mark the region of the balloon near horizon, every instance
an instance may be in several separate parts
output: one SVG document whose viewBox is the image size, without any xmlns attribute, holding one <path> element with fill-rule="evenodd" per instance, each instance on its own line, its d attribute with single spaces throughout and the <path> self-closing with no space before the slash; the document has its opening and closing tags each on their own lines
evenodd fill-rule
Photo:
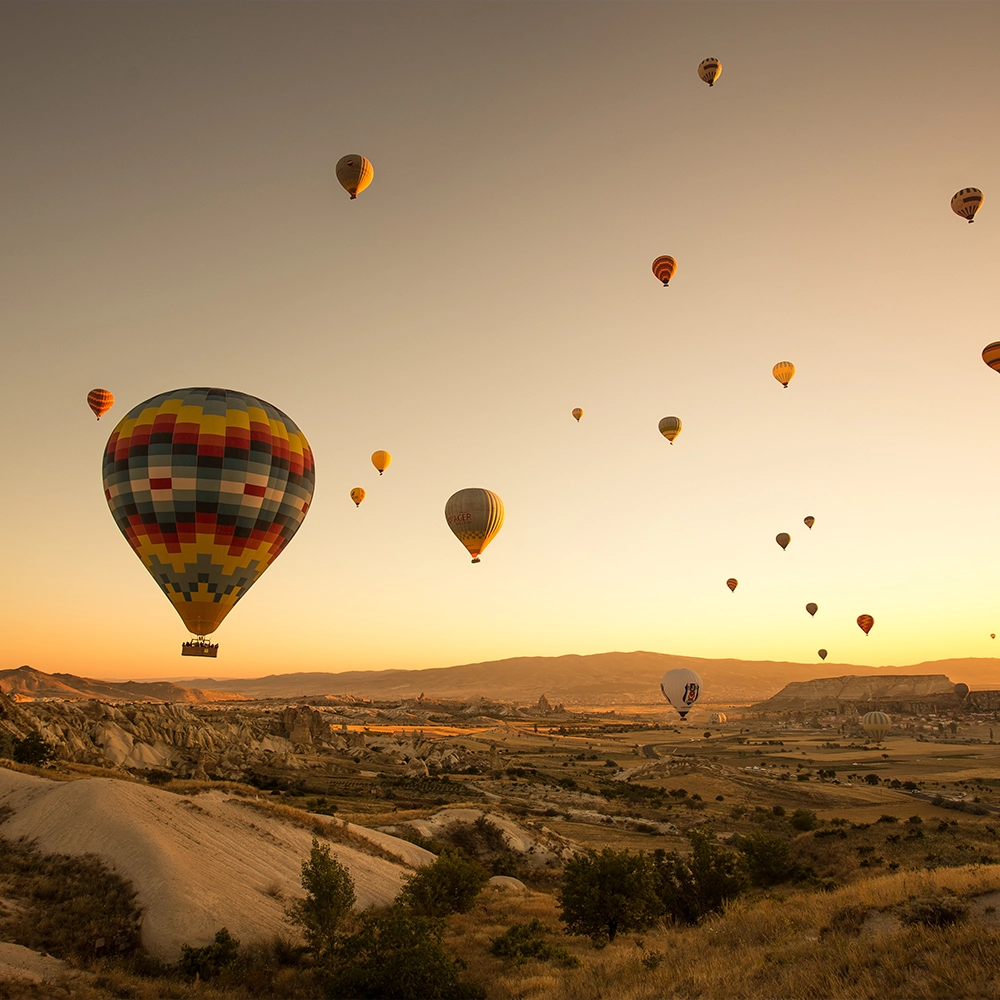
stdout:
<svg viewBox="0 0 1000 1000">
<path fill-rule="evenodd" d="M 217 648 L 205 641 L 296 534 L 312 503 L 315 475 L 312 450 L 298 426 L 278 408 L 256 397 L 229 389 L 196 387 L 161 393 L 133 407 L 112 431 L 104 450 L 103 473 L 105 499 L 120 531 L 197 641 L 181 651 L 187 655 L 214 655 Z"/>
<path fill-rule="evenodd" d="M 702 685 L 702 680 L 699 674 L 687 668 L 676 668 L 666 672 L 661 679 L 660 688 L 663 695 L 666 699 L 678 712 L 683 720 L 700 696 Z"/>
</svg>

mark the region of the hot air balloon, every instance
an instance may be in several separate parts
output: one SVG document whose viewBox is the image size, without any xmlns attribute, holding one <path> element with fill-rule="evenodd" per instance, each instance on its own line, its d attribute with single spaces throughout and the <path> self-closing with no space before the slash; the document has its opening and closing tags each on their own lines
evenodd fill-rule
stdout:
<svg viewBox="0 0 1000 1000">
<path fill-rule="evenodd" d="M 577 407 L 572 410 L 572 416 L 579 422 L 585 411 L 581 408 Z"/>
<path fill-rule="evenodd" d="M 828 654 L 826 649 L 818 649 L 818 655 L 821 660 L 825 660 Z"/>
<path fill-rule="evenodd" d="M 100 388 L 92 389 L 88 394 L 87 401 L 89 406 L 95 414 L 98 420 L 111 408 L 114 402 L 113 394 L 108 390 Z"/>
<path fill-rule="evenodd" d="M 365 499 L 366 493 L 364 489 L 360 487 L 357 487 L 350 490 L 350 498 L 355 502 L 356 506 L 360 506 L 360 503 Z"/>
<path fill-rule="evenodd" d="M 805 516 L 803 523 L 811 530 L 815 522 L 815 517 L 811 516 Z"/>
<path fill-rule="evenodd" d="M 657 279 L 661 281 L 664 287 L 669 286 L 669 281 L 675 273 L 677 268 L 676 260 L 671 256 L 664 255 L 656 258 L 652 264 L 652 271 Z"/>
<path fill-rule="evenodd" d="M 371 457 L 372 463 L 381 476 L 389 466 L 392 460 L 392 456 L 387 451 L 379 450 L 373 453 Z"/>
<path fill-rule="evenodd" d="M 727 587 L 733 592 L 734 592 L 738 585 L 738 580 L 735 578 L 729 578 L 726 582 Z"/>
<path fill-rule="evenodd" d="M 995 371 L 1000 372 L 1000 342 L 992 342 L 983 349 L 982 354 L 983 360 L 989 367 Z"/>
<path fill-rule="evenodd" d="M 874 623 L 874 619 L 871 615 L 863 614 L 857 618 L 857 624 L 867 636 L 869 633 Z"/>
<path fill-rule="evenodd" d="M 960 682 L 954 685 L 954 692 L 960 699 L 964 699 L 968 694 L 970 689 L 967 684 Z"/>
<path fill-rule="evenodd" d="M 472 556 L 472 563 L 480 563 L 480 555 L 502 527 L 504 519 L 504 506 L 499 496 L 491 491 L 479 488 L 468 488 L 455 492 L 445 504 L 445 516 L 449 527 Z"/>
<path fill-rule="evenodd" d="M 698 72 L 700 79 L 712 87 L 721 75 L 722 69 L 721 62 L 716 58 L 710 57 L 705 59 L 699 64 Z"/>
<path fill-rule="evenodd" d="M 373 168 L 371 163 L 364 157 L 359 154 L 347 154 L 338 161 L 335 170 L 338 181 L 350 195 L 351 201 L 372 182 L 373 176 Z"/>
<path fill-rule="evenodd" d="M 951 199 L 951 208 L 954 213 L 972 223 L 984 200 L 983 193 L 977 188 L 965 188 L 957 192 Z"/>
<path fill-rule="evenodd" d="M 990 634 L 991 639 L 995 639 L 996 635 L 993 633 Z"/>
<path fill-rule="evenodd" d="M 816 611 L 818 610 L 818 604 L 811 602 L 806 604 L 805 608 L 810 615 L 811 616 L 815 616 Z"/>
<path fill-rule="evenodd" d="M 183 655 L 216 656 L 217 646 L 205 640 L 283 550 L 299 528 L 311 504 L 315 478 L 313 455 L 304 435 L 289 417 L 271 404 L 247 394 L 220 388 L 183 388 L 156 395 L 128 411 L 113 431 L 104 450 L 103 471 L 105 496 L 118 527 L 197 641 L 182 645 Z"/>
<path fill-rule="evenodd" d="M 776 535 L 775 540 L 780 547 L 784 550 L 786 549 L 790 541 L 790 535 L 784 531 Z"/>
<path fill-rule="evenodd" d="M 727 714 L 720 712 L 712 714 L 712 724 L 725 724 L 727 721 Z"/>
<path fill-rule="evenodd" d="M 889 716 L 880 711 L 872 711 L 864 715 L 861 721 L 862 727 L 876 743 L 880 743 L 891 728 L 892 724 Z"/>
<path fill-rule="evenodd" d="M 773 376 L 782 384 L 783 388 L 787 389 L 788 385 L 795 373 L 795 367 L 790 361 L 781 361 L 773 366 L 772 371 Z"/>
<path fill-rule="evenodd" d="M 682 423 L 681 419 L 675 416 L 662 417 L 658 424 L 658 428 L 660 432 L 669 442 L 672 446 L 674 440 L 680 433 L 682 429 Z"/>
<path fill-rule="evenodd" d="M 699 697 L 702 684 L 700 676 L 695 672 L 686 668 L 679 668 L 666 671 L 660 683 L 661 691 L 666 699 L 679 713 L 683 720 Z"/>
</svg>

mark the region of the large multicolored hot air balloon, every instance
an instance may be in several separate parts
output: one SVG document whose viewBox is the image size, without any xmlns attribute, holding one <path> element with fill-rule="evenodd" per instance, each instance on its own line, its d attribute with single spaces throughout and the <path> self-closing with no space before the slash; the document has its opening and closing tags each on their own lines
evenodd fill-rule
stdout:
<svg viewBox="0 0 1000 1000">
<path fill-rule="evenodd" d="M 371 163 L 364 157 L 359 154 L 347 154 L 338 161 L 335 169 L 337 178 L 339 182 L 349 194 L 352 200 L 371 183 L 373 176 L 373 168 Z"/>
<path fill-rule="evenodd" d="M 504 519 L 504 506 L 499 496 L 491 491 L 479 488 L 468 488 L 455 492 L 445 504 L 445 515 L 448 526 L 473 557 L 472 563 L 479 563 L 481 554 L 502 527 Z"/>
<path fill-rule="evenodd" d="M 381 476 L 389 466 L 392 460 L 391 454 L 384 450 L 377 450 L 372 454 L 371 459 L 372 463 Z"/>
<path fill-rule="evenodd" d="M 721 75 L 722 69 L 721 62 L 716 58 L 710 57 L 705 59 L 699 64 L 698 73 L 702 81 L 712 87 Z"/>
<path fill-rule="evenodd" d="M 874 623 L 874 618 L 868 614 L 862 614 L 857 619 L 857 623 L 867 637 Z"/>
<path fill-rule="evenodd" d="M 657 279 L 661 281 L 664 287 L 669 286 L 669 281 L 675 273 L 677 268 L 677 261 L 671 256 L 663 255 L 656 258 L 652 264 L 652 271 Z"/>
<path fill-rule="evenodd" d="M 820 659 L 825 661 L 827 657 L 828 653 L 826 649 L 818 649 L 818 655 Z"/>
<path fill-rule="evenodd" d="M 880 743 L 890 730 L 892 725 L 890 717 L 882 711 L 872 711 L 864 715 L 861 721 L 862 727 L 876 743 Z"/>
<path fill-rule="evenodd" d="M 661 691 L 666 699 L 678 712 L 683 720 L 697 700 L 701 691 L 702 681 L 699 675 L 692 670 L 685 668 L 678 668 L 667 671 L 663 676 L 660 685 Z"/>
<path fill-rule="evenodd" d="M 778 545 L 784 550 L 785 550 L 790 542 L 790 535 L 784 531 L 776 535 L 775 540 Z"/>
<path fill-rule="evenodd" d="M 811 602 L 806 604 L 805 608 L 810 616 L 815 616 L 818 609 L 818 604 Z"/>
<path fill-rule="evenodd" d="M 815 517 L 810 515 L 805 517 L 803 523 L 811 530 L 815 522 Z"/>
<path fill-rule="evenodd" d="M 366 492 L 362 487 L 357 487 L 350 490 L 350 499 L 355 502 L 356 506 L 360 506 L 360 504 L 365 498 Z"/>
<path fill-rule="evenodd" d="M 214 656 L 217 646 L 204 642 L 295 535 L 309 509 L 315 482 L 313 455 L 304 435 L 290 418 L 268 402 L 238 391 L 205 387 L 177 389 L 154 396 L 130 410 L 112 432 L 105 449 L 103 468 L 105 496 L 117 525 L 198 642 L 184 644 L 183 654 Z"/>
<path fill-rule="evenodd" d="M 95 414 L 98 420 L 113 406 L 114 400 L 113 394 L 108 390 L 101 388 L 95 388 L 88 393 L 87 401 L 89 406 Z"/>
<path fill-rule="evenodd" d="M 772 371 L 774 378 L 782 384 L 783 388 L 787 389 L 788 386 L 795 373 L 795 365 L 788 361 L 780 361 L 773 366 Z"/>
<path fill-rule="evenodd" d="M 675 416 L 666 416 L 661 419 L 658 424 L 658 428 L 660 432 L 668 441 L 672 446 L 673 442 L 680 433 L 683 425 L 681 419 Z"/>
<path fill-rule="evenodd" d="M 572 410 L 572 415 L 578 423 L 584 414 L 584 409 L 577 407 Z"/>
<path fill-rule="evenodd" d="M 729 578 L 726 582 L 727 587 L 734 593 L 738 585 L 738 580 L 735 578 Z"/>
<path fill-rule="evenodd" d="M 976 214 L 982 205 L 984 198 L 983 193 L 977 188 L 965 188 L 957 192 L 951 199 L 951 208 L 954 213 L 972 223 Z"/>
<path fill-rule="evenodd" d="M 1000 342 L 992 342 L 983 349 L 982 354 L 983 361 L 994 371 L 1000 372 Z"/>
</svg>

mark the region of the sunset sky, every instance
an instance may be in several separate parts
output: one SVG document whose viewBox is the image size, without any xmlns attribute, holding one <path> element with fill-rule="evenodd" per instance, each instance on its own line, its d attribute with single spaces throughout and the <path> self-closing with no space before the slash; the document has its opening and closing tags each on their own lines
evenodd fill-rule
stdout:
<svg viewBox="0 0 1000 1000">
<path fill-rule="evenodd" d="M 1000 378 L 981 362 L 982 347 L 999 338 L 997 265 L 1000 250 L 999 5 L 992 3 L 614 3 L 0 3 L 0 119 L 2 388 L 6 411 L 0 490 L 6 568 L 0 612 L 0 669 L 19 666 L 121 678 L 244 676 L 299 670 L 441 666 L 506 657 L 641 649 L 698 656 L 814 662 L 821 646 L 835 663 L 894 664 L 995 653 L 1000 625 L 1000 537 L 991 527 L 1000 489 Z M 233 388 L 272 402 L 300 425 L 316 454 L 316 498 L 299 534 L 217 631 L 218 661 L 180 659 L 186 629 L 117 529 L 103 496 L 100 458 L 109 433 L 134 404 L 185 385 Z M 488 487 L 505 501 L 506 524 L 475 567 L 444 521 L 445 500 L 462 487 Z M 343 154 L 362 153 L 374 166 L 373 184 L 352 202 L 333 176 Z M 951 195 L 971 185 L 986 193 L 974 226 L 950 212 Z M 98 424 L 85 403 L 90 388 L 110 388 L 117 404 Z M 723 75 L 711 90 L 696 75 L 705 56 L 721 58 Z M 649 271 L 660 253 L 679 262 L 668 290 Z M 673 447 L 656 430 L 665 414 L 684 420 Z M 798 369 L 787 391 L 770 374 L 785 358 Z M 384 447 L 394 459 L 381 479 L 368 457 Z M 854 623 L 861 612 L 876 617 L 868 639 Z M 357 485 L 369 494 L 357 510 L 347 494 Z"/>
</svg>

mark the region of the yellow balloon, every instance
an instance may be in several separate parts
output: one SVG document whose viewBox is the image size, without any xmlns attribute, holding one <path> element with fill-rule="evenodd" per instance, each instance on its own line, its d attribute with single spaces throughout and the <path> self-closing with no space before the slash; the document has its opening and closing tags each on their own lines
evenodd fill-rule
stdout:
<svg viewBox="0 0 1000 1000">
<path fill-rule="evenodd" d="M 658 428 L 660 432 L 669 442 L 672 446 L 674 440 L 680 433 L 682 429 L 682 423 L 681 419 L 675 416 L 668 416 L 661 419 L 658 424 Z"/>
<path fill-rule="evenodd" d="M 965 188 L 957 192 L 951 199 L 951 207 L 954 213 L 972 223 L 984 200 L 983 192 L 975 188 Z"/>
<path fill-rule="evenodd" d="M 350 491 L 350 498 L 355 502 L 356 506 L 360 506 L 360 503 L 365 499 L 366 493 L 364 489 L 357 486 Z"/>
<path fill-rule="evenodd" d="M 371 163 L 364 157 L 359 154 L 348 154 L 340 159 L 335 168 L 338 181 L 350 195 L 351 201 L 372 182 L 373 176 L 373 168 Z"/>
<path fill-rule="evenodd" d="M 775 378 L 782 384 L 783 388 L 787 388 L 789 383 L 795 374 L 795 365 L 788 361 L 781 361 L 773 366 L 772 373 Z"/>
<path fill-rule="evenodd" d="M 579 422 L 585 411 L 581 408 L 577 407 L 572 410 L 572 416 Z"/>
<path fill-rule="evenodd" d="M 489 490 L 478 488 L 468 488 L 455 492 L 445 504 L 445 516 L 449 527 L 471 554 L 473 563 L 480 563 L 479 556 L 502 527 L 504 519 L 504 505 L 498 495 Z"/>
<path fill-rule="evenodd" d="M 392 456 L 386 450 L 379 450 L 372 453 L 371 460 L 374 466 L 379 472 L 381 476 L 385 470 L 390 464 L 392 460 Z"/>
<path fill-rule="evenodd" d="M 721 76 L 722 68 L 721 62 L 717 58 L 709 57 L 704 60 L 699 64 L 698 71 L 700 79 L 711 87 L 714 86 L 714 82 Z"/>
</svg>

